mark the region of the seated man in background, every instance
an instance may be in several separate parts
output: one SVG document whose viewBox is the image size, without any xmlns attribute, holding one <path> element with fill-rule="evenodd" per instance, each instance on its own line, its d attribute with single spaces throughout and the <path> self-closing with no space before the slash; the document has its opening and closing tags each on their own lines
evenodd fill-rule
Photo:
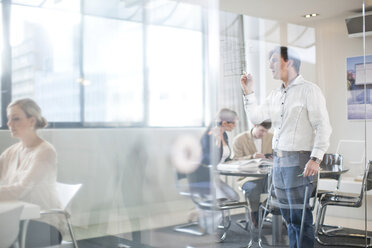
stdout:
<svg viewBox="0 0 372 248">
<path fill-rule="evenodd" d="M 272 154 L 272 142 L 273 134 L 268 132 L 271 127 L 271 122 L 267 122 L 265 121 L 258 125 L 256 125 L 250 130 L 237 135 L 233 141 L 233 159 L 250 159 L 265 158 L 265 154 Z M 258 219 L 258 213 L 260 201 L 260 195 L 267 191 L 267 177 L 262 178 L 250 177 L 243 177 L 238 179 L 239 186 L 244 190 L 246 198 L 248 199 L 251 210 L 251 218 L 254 226 L 257 227 Z"/>
</svg>

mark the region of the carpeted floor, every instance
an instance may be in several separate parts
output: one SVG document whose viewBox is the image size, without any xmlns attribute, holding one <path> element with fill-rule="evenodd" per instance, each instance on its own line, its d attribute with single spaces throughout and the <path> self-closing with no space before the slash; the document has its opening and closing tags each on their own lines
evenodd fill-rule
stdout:
<svg viewBox="0 0 372 248">
<path fill-rule="evenodd" d="M 239 215 L 237 216 L 233 216 L 233 222 L 227 234 L 226 240 L 220 244 L 216 240 L 216 236 L 210 235 L 197 236 L 185 233 L 182 233 L 174 231 L 174 227 L 169 227 L 132 233 L 128 233 L 116 236 L 108 236 L 84 240 L 79 240 L 79 248 L 117 247 L 126 248 L 130 247 L 143 248 L 157 247 L 162 248 L 215 248 L 237 248 L 246 247 L 250 239 L 248 232 L 244 230 L 234 222 L 238 219 L 243 217 Z M 266 244 L 272 240 L 270 235 L 271 229 L 269 224 L 265 224 L 263 233 L 264 239 L 263 238 L 264 243 L 263 247 L 271 247 Z M 351 238 L 324 238 L 322 239 L 336 241 L 341 243 L 350 242 Z M 284 227 L 282 237 L 285 242 L 287 238 L 285 227 Z M 323 248 L 325 247 L 316 242 L 315 248 Z M 253 247 L 258 247 L 258 243 L 254 242 Z M 347 232 L 356 231 L 348 229 Z M 348 246 L 336 246 L 342 248 Z M 277 246 L 274 247 L 288 247 L 286 246 Z M 69 246 L 64 246 L 62 247 L 66 248 Z M 360 230 L 359 233 L 363 233 Z M 257 235 L 255 239 L 257 241 Z"/>
</svg>

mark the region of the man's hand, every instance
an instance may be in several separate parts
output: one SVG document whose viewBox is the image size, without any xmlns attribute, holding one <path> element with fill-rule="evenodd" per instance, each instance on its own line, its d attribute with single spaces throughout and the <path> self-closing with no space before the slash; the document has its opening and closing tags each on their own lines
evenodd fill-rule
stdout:
<svg viewBox="0 0 372 248">
<path fill-rule="evenodd" d="M 250 74 L 246 74 L 244 71 L 243 74 L 241 77 L 241 86 L 244 93 L 244 95 L 250 94 L 253 93 L 254 84 L 252 75 Z"/>
<path fill-rule="evenodd" d="M 265 155 L 261 153 L 257 153 L 257 152 L 253 154 L 253 158 L 255 159 L 260 158 L 265 158 Z"/>
<path fill-rule="evenodd" d="M 317 174 L 319 169 L 319 167 L 320 165 L 314 161 L 313 160 L 309 160 L 306 165 L 303 173 L 303 176 L 313 176 Z"/>
</svg>

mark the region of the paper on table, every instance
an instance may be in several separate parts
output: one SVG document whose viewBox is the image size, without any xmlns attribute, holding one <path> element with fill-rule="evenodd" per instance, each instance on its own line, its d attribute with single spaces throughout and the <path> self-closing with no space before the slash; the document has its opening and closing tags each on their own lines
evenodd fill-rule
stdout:
<svg viewBox="0 0 372 248">
<path fill-rule="evenodd" d="M 242 171 L 255 169 L 259 167 L 261 165 L 267 165 L 269 166 L 273 164 L 271 160 L 265 159 L 253 159 L 249 160 L 234 160 L 223 163 L 218 164 L 217 167 L 218 170 L 229 170 Z"/>
</svg>

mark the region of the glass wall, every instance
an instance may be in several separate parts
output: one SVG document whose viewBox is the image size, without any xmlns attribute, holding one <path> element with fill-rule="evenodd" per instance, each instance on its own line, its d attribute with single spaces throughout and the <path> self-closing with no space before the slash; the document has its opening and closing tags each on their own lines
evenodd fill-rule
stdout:
<svg viewBox="0 0 372 248">
<path fill-rule="evenodd" d="M 371 158 L 371 83 L 372 43 L 368 31 L 371 4 L 367 1 L 334 0 L 332 7 L 317 0 L 306 4 L 294 0 L 269 6 L 266 1 L 236 1 L 104 0 L 32 0 L 3 1 L 1 5 L 2 58 L 0 151 L 5 153 L 0 158 L 0 205 L 9 199 L 9 184 L 15 189 L 11 200 L 28 201 L 46 210 L 44 199 L 31 198 L 32 192 L 47 185 L 49 199 L 65 200 L 66 194 L 57 193 L 55 182 L 81 186 L 67 207 L 57 203 L 71 214 L 72 227 L 80 247 L 233 247 L 286 246 L 293 237 L 286 232 L 294 226 L 300 231 L 301 223 L 307 223 L 304 235 L 306 242 L 314 242 L 314 247 L 323 247 L 321 243 L 336 244 L 341 239 L 326 236 L 341 225 L 341 232 L 364 234 L 371 231 L 371 194 L 367 182 L 363 191 L 363 175 Z M 38 104 L 49 123 L 45 129 L 36 131 L 26 125 L 32 122 L 33 115 L 25 115 L 27 122 L 23 127 L 14 126 L 14 115 L 6 107 L 11 101 L 30 97 Z M 52 146 L 57 159 L 41 169 L 26 163 L 22 175 L 34 168 L 29 184 L 18 178 L 20 165 L 28 158 L 32 161 L 39 157 L 29 152 L 41 142 L 38 136 Z M 338 201 L 334 194 L 354 197 L 355 207 L 328 206 L 320 216 L 321 206 L 328 201 Z M 250 73 L 254 82 L 252 88 L 241 88 L 241 76 Z M 292 54 L 285 60 L 276 48 L 286 46 Z M 62 233 L 63 240 L 72 241 L 67 228 L 55 225 Z M 355 242 L 365 245 L 366 239 L 342 238 L 342 243 Z M 298 217 L 298 222 L 292 224 L 283 212 L 291 212 Z M 304 205 L 308 210 L 302 219 L 303 200 L 307 191 L 311 200 Z M 354 32 L 348 24 L 354 21 L 358 18 L 357 28 L 365 27 Z M 27 147 L 29 140 L 39 141 L 35 146 Z M 15 150 L 13 158 L 6 149 L 11 146 Z M 254 105 L 266 105 L 255 112 Z M 299 9 L 287 12 L 295 4 Z M 306 9 L 314 9 L 315 13 L 307 13 Z M 54 179 L 43 186 L 39 183 Z"/>
</svg>

